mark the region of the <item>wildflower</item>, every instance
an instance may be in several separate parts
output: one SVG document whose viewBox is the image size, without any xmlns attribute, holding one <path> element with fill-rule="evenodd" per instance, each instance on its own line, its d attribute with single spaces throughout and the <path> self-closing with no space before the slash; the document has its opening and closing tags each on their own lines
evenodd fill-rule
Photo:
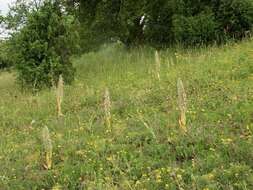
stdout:
<svg viewBox="0 0 253 190">
<path fill-rule="evenodd" d="M 51 190 L 61 190 L 63 188 L 58 184 L 57 184 L 51 188 L 53 189 Z"/>
<path fill-rule="evenodd" d="M 157 50 L 155 53 L 155 58 L 156 68 L 156 72 L 157 78 L 160 82 L 160 66 L 161 64 L 159 54 Z"/>
<path fill-rule="evenodd" d="M 203 179 L 208 180 L 213 180 L 215 176 L 213 175 L 215 174 L 209 173 L 207 174 L 202 176 Z"/>
<path fill-rule="evenodd" d="M 228 145 L 232 143 L 234 141 L 232 139 L 228 138 L 226 139 L 221 139 L 221 140 L 224 145 Z"/>
<path fill-rule="evenodd" d="M 136 185 L 140 185 L 141 183 L 138 179 L 136 182 Z"/>
<path fill-rule="evenodd" d="M 53 147 L 52 146 L 52 142 L 50 136 L 49 131 L 47 127 L 48 126 L 45 126 L 42 131 L 42 138 L 44 150 L 45 152 L 44 151 L 45 157 L 45 162 L 43 166 L 46 168 L 44 169 L 51 169 L 52 165 L 52 151 Z"/>
<path fill-rule="evenodd" d="M 114 160 L 113 156 L 109 156 L 105 159 L 108 161 L 112 162 Z"/>
<path fill-rule="evenodd" d="M 31 126 L 37 122 L 34 120 L 32 120 L 30 124 L 31 124 Z"/>
<path fill-rule="evenodd" d="M 182 180 L 182 175 L 180 174 L 175 175 L 177 176 L 177 179 Z"/>
<path fill-rule="evenodd" d="M 186 123 L 186 112 L 187 108 L 186 101 L 186 95 L 183 84 L 182 80 L 179 78 L 177 82 L 178 98 L 178 103 L 179 107 L 181 114 L 180 112 L 179 124 L 181 129 L 185 132 L 187 132 Z"/>
<path fill-rule="evenodd" d="M 61 74 L 59 77 L 59 79 L 58 84 L 56 90 L 57 107 L 58 117 L 63 116 L 61 109 L 61 105 L 63 100 L 63 90 L 64 84 L 63 79 Z"/>
<path fill-rule="evenodd" d="M 108 88 L 105 89 L 104 98 L 104 104 L 103 102 L 105 117 L 105 122 L 108 128 L 109 127 L 111 126 L 111 110 L 110 112 L 111 108 L 111 103 L 110 96 Z"/>
</svg>

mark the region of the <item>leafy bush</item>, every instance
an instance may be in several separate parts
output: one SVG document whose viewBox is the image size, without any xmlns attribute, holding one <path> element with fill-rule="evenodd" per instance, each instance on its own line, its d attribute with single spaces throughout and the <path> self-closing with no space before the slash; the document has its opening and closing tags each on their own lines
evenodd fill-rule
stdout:
<svg viewBox="0 0 253 190">
<path fill-rule="evenodd" d="M 38 9 L 30 12 L 28 16 L 25 24 L 21 31 L 15 35 L 16 47 L 15 47 L 18 53 L 17 68 L 19 76 L 18 79 L 22 86 L 37 89 L 50 86 L 58 80 L 59 75 L 63 75 L 65 83 L 69 83 L 73 82 L 75 70 L 70 61 L 70 57 L 75 49 L 76 33 L 73 29 L 73 23 L 74 19 L 70 16 L 65 16 L 58 2 L 45 1 Z"/>
<path fill-rule="evenodd" d="M 172 5 L 176 2 L 167 1 L 163 0 L 159 0 L 157 1 L 153 1 L 148 4 L 146 10 L 146 14 L 144 32 L 146 43 L 152 44 L 154 46 L 160 46 L 169 45 L 173 43 L 173 32 L 172 21 L 175 7 Z"/>
<path fill-rule="evenodd" d="M 6 57 L 1 54 L 0 57 L 0 69 L 2 69 L 7 68 L 9 64 L 8 63 L 8 59 L 7 61 Z"/>
<path fill-rule="evenodd" d="M 80 14 L 79 18 L 82 23 L 87 23 L 84 26 L 85 30 L 89 35 L 90 38 L 95 38 L 100 39 L 102 35 L 108 42 L 111 39 L 119 39 L 128 46 L 132 44 L 135 45 L 146 43 L 162 47 L 170 45 L 179 42 L 184 42 L 185 45 L 205 44 L 216 41 L 221 43 L 230 38 L 240 39 L 244 37 L 246 33 L 252 29 L 253 23 L 253 0 L 194 0 L 160 0 L 146 1 L 148 0 L 138 1 L 129 0 L 123 1 L 107 1 L 97 0 L 93 2 L 85 1 L 80 1 Z M 140 22 L 144 15 L 145 17 L 144 21 Z M 87 32 L 88 31 L 96 31 L 98 32 Z M 97 40 L 97 42 L 102 41 L 104 40 Z M 103 31 L 102 34 L 98 31 Z"/>
<path fill-rule="evenodd" d="M 187 17 L 180 15 L 175 16 L 173 22 L 173 26 L 174 38 L 176 42 L 179 42 L 185 44 L 192 44 L 190 45 L 199 44 L 205 44 L 212 41 L 216 38 L 216 33 L 218 26 L 216 22 L 215 23 L 215 18 L 213 14 L 211 13 L 201 13 L 195 16 Z"/>
<path fill-rule="evenodd" d="M 214 13 L 215 11 L 217 21 L 220 26 L 219 28 L 221 33 L 223 32 L 225 36 L 236 38 L 240 38 L 244 36 L 246 32 L 251 30 L 253 25 L 253 1 L 251 0 L 221 0 L 218 7 L 214 9 Z"/>
<path fill-rule="evenodd" d="M 6 41 L 3 41 L 1 42 L 0 40 L 0 69 L 3 69 L 8 68 L 12 66 L 14 61 L 13 62 L 14 58 L 12 53 L 12 56 L 10 52 L 11 50 L 10 44 Z"/>
</svg>

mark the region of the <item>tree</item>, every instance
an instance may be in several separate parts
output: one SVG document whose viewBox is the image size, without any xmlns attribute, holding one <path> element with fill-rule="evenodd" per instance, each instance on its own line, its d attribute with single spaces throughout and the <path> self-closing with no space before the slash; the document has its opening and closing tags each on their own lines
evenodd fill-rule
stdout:
<svg viewBox="0 0 253 190">
<path fill-rule="evenodd" d="M 29 87 L 35 89 L 39 89 L 50 86 L 58 80 L 59 75 L 63 75 L 65 84 L 73 82 L 75 70 L 70 61 L 70 57 L 76 48 L 76 44 L 77 32 L 75 32 L 74 17 L 65 14 L 59 1 L 48 1 L 50 0 L 42 2 L 40 6 L 35 9 L 29 10 L 29 12 L 25 18 L 25 21 L 20 30 L 13 35 L 13 39 L 15 42 L 15 49 L 18 55 L 16 63 L 18 74 L 18 82 L 24 87 Z"/>
<path fill-rule="evenodd" d="M 155 0 L 151 1 L 143 0 L 96 0 L 92 1 L 82 0 L 76 0 L 79 7 L 77 14 L 81 24 L 82 34 L 85 34 L 83 39 L 91 39 L 84 42 L 90 42 L 87 44 L 95 44 L 95 46 L 105 42 L 119 40 L 128 46 L 143 44 L 150 44 L 157 47 L 164 47 L 172 45 L 176 43 L 182 43 L 186 45 L 191 45 L 206 44 L 216 42 L 223 42 L 227 39 L 235 38 L 236 39 L 242 39 L 248 31 L 252 30 L 253 22 L 253 0 Z M 91 43 L 95 41 L 97 43 Z"/>
<path fill-rule="evenodd" d="M 145 5 L 146 1 L 140 0 L 135 1 L 131 0 L 115 0 L 107 1 L 99 0 L 89 1 L 83 0 L 79 0 L 78 4 L 79 8 L 77 12 L 78 18 L 81 24 L 80 36 L 83 44 L 84 43 L 83 47 L 94 49 L 99 45 L 104 43 L 113 42 L 119 40 L 128 46 L 134 45 L 138 45 L 144 41 L 143 28 L 143 24 L 140 24 L 140 20 L 144 14 Z"/>
<path fill-rule="evenodd" d="M 0 16 L 0 25 L 1 25 L 4 19 L 4 18 L 1 14 Z M 1 12 L 0 11 L 0 13 L 1 13 Z"/>
<path fill-rule="evenodd" d="M 12 67 L 14 63 L 13 64 L 13 59 L 14 53 L 12 51 L 10 41 L 4 40 L 0 40 L 0 69 L 4 69 Z"/>
</svg>

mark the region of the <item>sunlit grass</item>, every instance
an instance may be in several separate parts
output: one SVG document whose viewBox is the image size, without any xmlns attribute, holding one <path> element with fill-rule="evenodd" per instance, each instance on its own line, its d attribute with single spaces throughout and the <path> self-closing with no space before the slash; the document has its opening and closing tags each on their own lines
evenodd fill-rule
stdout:
<svg viewBox="0 0 253 190">
<path fill-rule="evenodd" d="M 165 51 L 159 51 L 160 66 L 159 71 L 160 80 L 157 80 L 157 67 L 155 61 L 155 49 L 149 48 L 126 50 L 118 44 L 104 47 L 98 52 L 86 54 L 74 60 L 77 71 L 77 78 L 72 86 L 64 86 L 64 100 L 61 105 L 63 117 L 58 118 L 56 112 L 55 92 L 51 90 L 45 90 L 35 95 L 28 92 L 22 92 L 15 83 L 13 74 L 4 72 L 0 74 L 0 189 L 49 189 L 53 188 L 70 189 L 135 189 L 220 189 L 253 189 L 253 122 L 252 118 L 253 110 L 253 41 L 246 41 L 239 44 L 233 44 L 222 47 L 217 47 L 187 50 L 180 49 L 169 49 Z M 179 128 L 178 119 L 181 113 L 178 107 L 177 78 L 182 79 L 187 97 L 187 134 L 182 133 Z M 41 140 L 41 132 L 44 126 L 48 126 L 53 146 L 52 165 L 51 170 L 46 170 L 41 163 L 41 155 L 43 151 Z M 110 134 L 105 124 L 105 115 L 104 99 L 105 89 L 109 89 L 110 107 Z"/>
</svg>

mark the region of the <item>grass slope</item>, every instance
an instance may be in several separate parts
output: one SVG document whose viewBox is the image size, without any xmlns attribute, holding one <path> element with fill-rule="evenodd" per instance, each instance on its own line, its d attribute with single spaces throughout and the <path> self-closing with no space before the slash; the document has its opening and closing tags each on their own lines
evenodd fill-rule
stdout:
<svg viewBox="0 0 253 190">
<path fill-rule="evenodd" d="M 169 50 L 161 52 L 161 81 L 156 80 L 154 51 L 148 48 L 126 51 L 117 45 L 103 48 L 100 52 L 85 54 L 74 62 L 77 68 L 77 79 L 72 86 L 65 86 L 63 108 L 64 118 L 57 119 L 55 95 L 53 91 L 45 90 L 35 96 L 28 93 L 21 93 L 14 81 L 14 75 L 0 72 L 0 189 L 6 190 L 49 189 L 99 189 L 103 190 L 124 189 L 176 189 L 225 190 L 236 189 L 249 190 L 253 189 L 253 55 L 253 41 L 248 41 L 240 44 L 233 44 L 218 48 L 215 47 L 188 51 L 184 50 Z M 176 83 L 179 76 L 183 81 L 187 95 L 187 120 L 188 134 L 183 134 L 179 129 L 178 122 L 179 112 L 177 104 L 177 87 Z M 43 170 L 41 132 L 44 125 L 48 126 L 53 144 L 53 166 L 51 170 Z M 112 109 L 112 124 L 111 129 L 105 126 L 103 108 L 103 94 L 106 87 L 110 90 Z"/>
</svg>

